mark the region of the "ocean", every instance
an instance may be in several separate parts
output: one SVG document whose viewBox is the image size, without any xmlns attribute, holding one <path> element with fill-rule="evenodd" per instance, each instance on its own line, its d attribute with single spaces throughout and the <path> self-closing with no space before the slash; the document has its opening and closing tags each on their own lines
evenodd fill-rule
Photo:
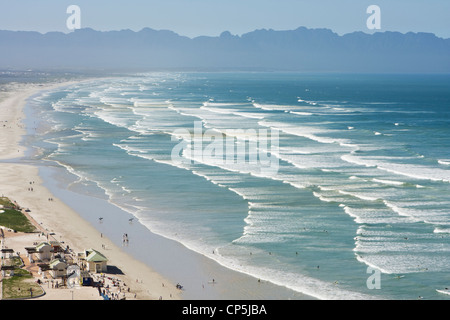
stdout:
<svg viewBox="0 0 450 320">
<path fill-rule="evenodd" d="M 65 185 L 70 191 L 107 200 L 132 216 L 151 232 L 176 241 L 190 249 L 229 268 L 319 299 L 449 299 L 450 277 L 450 75 L 349 75 L 335 74 L 158 72 L 91 80 L 34 96 L 26 106 L 34 121 L 29 127 L 26 144 L 32 148 L 30 160 L 56 164 L 71 174 Z M 108 220 L 108 212 L 101 212 L 102 218 Z M 150 244 L 142 243 L 142 251 Z M 100 213 L 92 212 L 94 220 Z"/>
</svg>

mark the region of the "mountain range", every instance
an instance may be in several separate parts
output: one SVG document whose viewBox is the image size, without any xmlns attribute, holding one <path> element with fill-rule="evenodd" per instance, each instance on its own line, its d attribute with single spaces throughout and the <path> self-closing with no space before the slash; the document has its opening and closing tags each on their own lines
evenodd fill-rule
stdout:
<svg viewBox="0 0 450 320">
<path fill-rule="evenodd" d="M 189 38 L 167 30 L 156 30 L 147 27 L 137 32 L 129 30 L 113 31 L 97 31 L 89 28 L 79 29 L 69 33 L 55 32 L 42 33 L 27 31 L 0 31 L 0 69 L 11 69 L 127 71 L 176 70 L 215 70 L 325 72 L 392 73 L 450 73 L 450 39 L 440 38 L 430 33 L 420 33 L 378 32 L 371 34 L 360 32 L 339 35 L 328 29 L 310 29 L 301 27 L 294 30 L 279 31 L 263 29 L 254 31 L 238 36 L 226 31 L 219 36 L 204 36 Z"/>
</svg>

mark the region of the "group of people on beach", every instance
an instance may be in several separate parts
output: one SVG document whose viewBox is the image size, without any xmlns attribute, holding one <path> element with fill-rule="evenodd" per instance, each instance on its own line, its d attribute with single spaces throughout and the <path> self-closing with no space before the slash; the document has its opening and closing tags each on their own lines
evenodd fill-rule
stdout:
<svg viewBox="0 0 450 320">
<path fill-rule="evenodd" d="M 128 236 L 125 232 L 123 235 L 123 241 L 122 239 L 123 243 L 124 244 L 128 245 L 129 239 L 128 240 Z"/>
<path fill-rule="evenodd" d="M 102 273 L 97 281 L 97 288 L 100 296 L 102 296 L 104 300 L 125 300 L 126 298 L 125 293 L 130 293 L 130 287 L 129 287 L 119 279 L 114 278 L 106 276 Z M 110 281 L 110 285 L 106 283 L 106 279 Z M 112 291 L 113 287 L 116 288 L 116 292 Z M 134 293 L 134 298 L 136 298 L 138 294 Z"/>
<path fill-rule="evenodd" d="M 29 186 L 28 191 L 34 191 L 34 190 L 31 186 L 30 188 Z M 32 185 L 36 182 L 33 181 L 30 181 L 29 184 Z"/>
</svg>

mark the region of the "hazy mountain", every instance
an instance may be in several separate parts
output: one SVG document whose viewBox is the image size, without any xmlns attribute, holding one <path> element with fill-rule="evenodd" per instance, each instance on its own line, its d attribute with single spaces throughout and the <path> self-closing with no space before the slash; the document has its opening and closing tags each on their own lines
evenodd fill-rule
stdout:
<svg viewBox="0 0 450 320">
<path fill-rule="evenodd" d="M 143 71 L 157 69 L 222 70 L 265 70 L 323 72 L 409 72 L 413 73 L 432 72 L 450 72 L 450 39 L 443 39 L 428 33 L 416 33 L 380 32 L 372 34 L 356 32 L 340 36 L 327 29 L 309 29 L 303 27 L 290 31 L 258 30 L 237 37 L 225 31 L 218 37 L 203 37 L 190 38 L 179 35 L 171 31 L 146 28 L 138 32 L 129 30 L 102 32 L 89 29 L 80 29 L 68 34 L 57 32 L 48 33 L 0 31 L 0 69 L 44 69 L 130 71 Z"/>
</svg>

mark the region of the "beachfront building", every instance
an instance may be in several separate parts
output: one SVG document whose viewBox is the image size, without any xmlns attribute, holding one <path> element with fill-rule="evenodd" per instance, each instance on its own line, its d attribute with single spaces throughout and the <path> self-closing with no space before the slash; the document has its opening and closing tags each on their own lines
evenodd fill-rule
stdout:
<svg viewBox="0 0 450 320">
<path fill-rule="evenodd" d="M 5 265 L 1 265 L 0 268 L 1 274 L 3 278 L 5 278 L 7 274 L 7 271 L 10 271 L 10 276 L 13 276 L 14 274 L 14 269 L 16 268 L 15 266 Z"/>
<path fill-rule="evenodd" d="M 34 260 L 33 255 L 37 253 L 37 251 L 35 247 L 25 247 L 26 252 L 27 250 L 27 255 L 26 255 L 30 262 L 30 263 L 34 263 Z"/>
<path fill-rule="evenodd" d="M 53 251 L 53 247 L 47 242 L 43 242 L 36 246 L 37 257 L 38 255 L 38 260 L 43 261 L 47 261 L 52 259 Z"/>
<path fill-rule="evenodd" d="M 61 259 L 55 259 L 51 261 L 49 265 L 49 272 L 53 279 L 66 277 L 65 276 L 67 275 L 67 265 L 65 261 Z"/>
<path fill-rule="evenodd" d="M 102 254 L 96 250 L 92 249 L 88 249 L 83 252 L 78 254 L 78 258 L 85 266 L 87 271 L 92 272 L 99 273 L 108 271 L 107 270 L 107 265 L 108 259 Z"/>
<path fill-rule="evenodd" d="M 7 248 L 3 248 L 0 250 L 1 252 L 1 258 L 4 259 L 11 258 L 13 256 L 14 252 L 14 250 L 12 249 Z M 8 253 L 8 258 L 7 256 Z"/>
<path fill-rule="evenodd" d="M 43 279 L 47 278 L 45 273 L 50 269 L 49 263 L 39 263 L 37 264 L 39 269 L 38 270 L 38 274 L 42 276 Z"/>
</svg>

